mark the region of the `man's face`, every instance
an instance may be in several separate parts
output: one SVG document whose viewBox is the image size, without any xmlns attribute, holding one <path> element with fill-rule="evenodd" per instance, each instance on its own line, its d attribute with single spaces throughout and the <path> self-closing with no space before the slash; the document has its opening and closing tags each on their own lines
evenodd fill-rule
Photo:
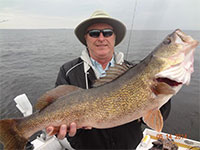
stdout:
<svg viewBox="0 0 200 150">
<path fill-rule="evenodd" d="M 99 36 L 100 37 L 91 37 L 88 32 L 85 36 L 85 37 L 88 49 L 91 57 L 96 60 L 98 61 L 99 59 L 112 58 L 113 53 L 114 53 L 115 40 L 115 36 L 114 32 L 111 36 L 107 37 L 104 37 L 103 33 L 101 32 Z M 101 29 L 99 30 L 108 29 L 113 29 L 112 26 L 109 25 L 104 23 L 96 23 L 98 24 L 94 24 L 88 27 L 87 31 L 93 30 L 96 29 Z"/>
</svg>

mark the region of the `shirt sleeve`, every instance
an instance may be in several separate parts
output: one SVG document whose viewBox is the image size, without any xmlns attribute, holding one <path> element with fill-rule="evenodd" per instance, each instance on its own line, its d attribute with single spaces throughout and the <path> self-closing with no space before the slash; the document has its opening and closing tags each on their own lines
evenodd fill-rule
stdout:
<svg viewBox="0 0 200 150">
<path fill-rule="evenodd" d="M 70 83 L 67 77 L 66 76 L 66 72 L 63 66 L 62 66 L 59 71 L 55 85 L 57 88 L 57 86 L 67 84 L 67 85 L 70 84 Z"/>
</svg>

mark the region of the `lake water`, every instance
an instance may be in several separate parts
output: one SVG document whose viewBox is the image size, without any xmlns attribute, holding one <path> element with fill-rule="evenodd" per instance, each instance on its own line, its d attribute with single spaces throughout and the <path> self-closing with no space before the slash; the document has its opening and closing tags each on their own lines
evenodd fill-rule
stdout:
<svg viewBox="0 0 200 150">
<path fill-rule="evenodd" d="M 46 91 L 53 88 L 59 69 L 62 64 L 79 56 L 84 48 L 75 37 L 72 29 L 59 29 L 51 30 L 48 29 L 44 30 L 0 30 L 0 118 L 19 117 L 22 115 L 15 106 L 15 102 L 13 100 L 16 96 L 21 94 L 26 93 L 33 106 L 35 104 L 37 99 Z M 200 48 L 199 45 L 195 52 L 195 64 L 194 69 L 195 71 L 192 75 L 192 79 L 189 86 L 184 86 L 178 94 L 172 98 L 172 106 L 170 114 L 168 118 L 165 122 L 163 132 L 167 132 L 171 134 L 182 134 L 187 135 L 188 138 L 196 140 L 200 140 L 200 64 Z M 126 54 L 128 50 L 128 60 L 141 60 L 157 46 L 164 38 L 168 34 L 173 31 L 134 31 L 133 30 L 129 45 L 130 32 L 128 32 L 126 38 L 120 45 L 116 47 L 116 51 L 121 51 Z M 200 41 L 200 31 L 184 31 L 188 34 L 199 41 Z"/>
</svg>

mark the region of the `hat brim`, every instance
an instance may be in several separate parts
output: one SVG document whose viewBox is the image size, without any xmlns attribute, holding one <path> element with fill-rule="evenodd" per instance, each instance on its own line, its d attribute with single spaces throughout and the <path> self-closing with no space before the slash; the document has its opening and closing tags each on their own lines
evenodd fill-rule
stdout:
<svg viewBox="0 0 200 150">
<path fill-rule="evenodd" d="M 121 22 L 115 19 L 108 17 L 100 17 L 96 18 L 91 18 L 84 21 L 78 25 L 75 29 L 75 34 L 81 43 L 85 45 L 86 46 L 87 46 L 86 42 L 85 37 L 84 38 L 87 29 L 90 25 L 98 23 L 104 23 L 108 24 L 112 26 L 115 34 L 116 35 L 115 46 L 119 44 L 123 39 L 126 33 L 126 29 L 125 25 Z"/>
</svg>

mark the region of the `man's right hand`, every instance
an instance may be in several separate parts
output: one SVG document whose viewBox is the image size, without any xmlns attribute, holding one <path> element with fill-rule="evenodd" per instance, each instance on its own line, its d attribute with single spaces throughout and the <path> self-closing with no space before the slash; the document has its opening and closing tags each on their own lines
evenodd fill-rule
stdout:
<svg viewBox="0 0 200 150">
<path fill-rule="evenodd" d="M 50 126 L 46 128 L 46 130 L 47 134 L 52 135 L 53 135 L 57 134 L 57 138 L 62 140 L 63 139 L 64 139 L 68 131 L 68 135 L 71 137 L 72 137 L 76 134 L 77 130 L 77 126 L 76 123 L 72 122 L 68 128 L 66 124 L 64 124 L 59 127 Z"/>
</svg>

